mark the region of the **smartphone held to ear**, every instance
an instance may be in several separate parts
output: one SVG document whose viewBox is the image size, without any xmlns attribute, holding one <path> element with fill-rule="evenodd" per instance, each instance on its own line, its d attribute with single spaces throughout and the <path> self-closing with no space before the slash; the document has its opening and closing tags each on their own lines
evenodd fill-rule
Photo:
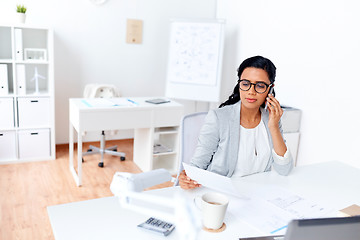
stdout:
<svg viewBox="0 0 360 240">
<path fill-rule="evenodd" d="M 274 86 L 273 88 L 272 86 L 268 94 L 273 94 L 274 90 Z M 265 105 L 265 109 L 266 111 L 268 107 L 267 102 L 266 100 Z"/>
</svg>

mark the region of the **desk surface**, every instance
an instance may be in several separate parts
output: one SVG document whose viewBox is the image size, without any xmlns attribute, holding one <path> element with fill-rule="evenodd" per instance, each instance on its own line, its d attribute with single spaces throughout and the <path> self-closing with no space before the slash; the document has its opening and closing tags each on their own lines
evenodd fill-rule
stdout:
<svg viewBox="0 0 360 240">
<path fill-rule="evenodd" d="M 69 99 L 69 111 L 70 123 L 78 132 L 89 131 L 123 129 L 130 129 L 156 127 L 172 126 L 176 126 L 180 124 L 181 117 L 183 116 L 183 106 L 175 101 L 171 101 L 167 103 L 159 104 L 153 104 L 145 102 L 147 100 L 152 98 L 150 97 L 133 97 L 131 98 L 118 98 L 108 99 L 111 101 L 121 100 L 125 101 L 129 99 L 137 104 L 136 105 L 118 106 L 89 106 L 85 101 L 100 101 L 105 99 L 95 99 L 73 98 Z"/>
<path fill-rule="evenodd" d="M 135 226 L 140 223 L 146 220 L 149 216 L 144 215 L 128 210 L 122 208 L 119 203 L 116 197 L 109 197 L 85 201 L 53 206 L 48 207 L 48 213 L 52 226 L 54 235 L 57 240 L 84 239 L 173 239 L 179 239 L 179 234 L 176 229 L 168 238 L 145 232 Z M 289 176 L 280 176 L 275 172 L 270 172 L 254 175 L 247 178 L 246 181 L 267 186 L 279 186 L 294 193 L 309 199 L 315 200 L 320 204 L 325 203 L 330 204 L 335 211 L 343 208 L 352 204 L 360 204 L 360 170 L 338 162 L 327 162 L 318 164 L 296 167 Z M 227 228 L 224 232 L 218 233 L 209 233 L 201 230 L 200 239 L 237 239 L 241 236 L 259 236 L 264 234 L 239 219 L 235 215 L 228 211 L 225 218 L 227 224 Z M 148 193 L 161 195 L 169 197 L 176 192 L 185 190 L 175 187 L 148 191 Z M 201 188 L 189 191 L 194 196 L 209 190 L 205 188 Z"/>
<path fill-rule="evenodd" d="M 113 99 L 115 104 L 118 100 L 129 100 L 128 102 L 130 105 L 121 105 L 121 102 L 117 107 L 116 105 L 112 106 L 89 106 L 89 105 L 86 101 L 86 100 L 90 100 L 94 101 L 99 100 L 99 99 L 75 98 L 70 98 L 69 100 L 72 104 L 76 105 L 79 110 L 84 111 L 90 111 L 102 109 L 103 110 L 108 110 L 116 108 L 120 110 L 127 109 L 132 109 L 137 108 L 141 109 L 146 108 L 151 109 L 162 108 L 183 107 L 182 104 L 178 103 L 177 102 L 172 100 L 168 102 L 159 104 L 155 104 L 146 102 L 146 100 L 148 100 L 158 98 L 162 98 L 160 97 L 124 97 L 120 98 L 111 98 L 107 100 L 112 101 Z M 100 101 L 104 99 L 100 98 Z M 131 103 L 135 103 L 133 104 L 131 105 Z"/>
</svg>

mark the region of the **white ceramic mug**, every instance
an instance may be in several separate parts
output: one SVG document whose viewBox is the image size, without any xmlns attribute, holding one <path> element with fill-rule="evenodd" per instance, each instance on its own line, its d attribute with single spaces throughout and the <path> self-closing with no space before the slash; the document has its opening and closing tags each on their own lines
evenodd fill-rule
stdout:
<svg viewBox="0 0 360 240">
<path fill-rule="evenodd" d="M 204 227 L 210 229 L 214 229 L 214 230 L 218 229 L 222 226 L 225 215 L 227 208 L 229 202 L 228 197 L 221 193 L 209 192 L 195 198 L 195 203 L 202 213 L 202 222 Z"/>
</svg>

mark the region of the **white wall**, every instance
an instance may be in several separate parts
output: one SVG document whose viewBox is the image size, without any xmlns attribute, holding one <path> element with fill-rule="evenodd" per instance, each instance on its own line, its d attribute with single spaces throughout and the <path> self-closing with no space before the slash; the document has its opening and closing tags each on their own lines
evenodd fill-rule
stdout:
<svg viewBox="0 0 360 240">
<path fill-rule="evenodd" d="M 55 67 L 56 143 L 68 143 L 68 99 L 72 97 L 82 97 L 84 86 L 88 83 L 107 83 L 114 84 L 120 88 L 123 96 L 163 96 L 165 92 L 168 35 L 169 19 L 174 18 L 214 18 L 216 14 L 216 0 L 108 0 L 106 4 L 99 6 L 95 6 L 88 0 L 75 1 L 67 0 L 22 0 L 20 4 L 24 4 L 28 7 L 26 23 L 31 24 L 53 27 L 55 35 L 54 39 L 55 53 Z M 137 18 L 143 20 L 143 44 L 125 44 L 126 23 L 127 18 Z M 0 21 L 12 22 L 16 6 L 20 2 L 10 0 L 0 1 Z M 191 101 L 180 101 L 187 106 L 187 111 L 193 111 L 195 104 Z M 131 130 L 127 135 L 132 136 Z M 120 135 L 126 138 L 126 134 Z"/>
<path fill-rule="evenodd" d="M 301 141 L 299 146 L 298 165 L 331 160 L 340 160 L 352 165 L 360 167 L 360 156 L 358 152 L 360 145 L 360 125 L 358 119 L 360 115 L 359 100 L 359 91 L 360 83 L 359 79 L 360 33 L 359 26 L 360 20 L 358 0 L 334 1 L 322 0 L 315 1 L 309 0 L 298 1 L 276 0 L 269 1 L 265 0 L 218 0 L 218 17 L 227 19 L 227 38 L 225 48 L 225 59 L 223 69 L 223 97 L 228 96 L 236 81 L 236 70 L 242 60 L 253 55 L 262 55 L 271 59 L 277 67 L 276 92 L 278 98 L 282 104 L 293 106 L 302 109 Z"/>
<path fill-rule="evenodd" d="M 64 0 L 22 0 L 28 6 L 27 23 L 49 25 L 55 29 L 56 143 L 68 143 L 68 97 L 81 97 L 85 83 L 104 82 L 119 85 L 124 96 L 155 96 L 164 94 L 165 88 L 168 30 L 167 20 L 172 17 L 187 17 L 210 18 L 216 15 L 227 20 L 227 28 L 224 54 L 222 100 L 229 95 L 236 82 L 236 70 L 241 61 L 248 57 L 260 54 L 272 59 L 278 69 L 276 87 L 278 99 L 284 104 L 300 108 L 303 112 L 301 131 L 301 139 L 298 160 L 299 165 L 328 160 L 340 160 L 360 167 L 360 158 L 356 151 L 360 146 L 360 127 L 356 118 L 360 115 L 357 88 L 360 82 L 357 70 L 359 65 L 360 43 L 358 4 L 356 0 L 334 1 L 320 0 L 316 1 L 256 0 L 204 0 L 110 0 L 103 6 L 94 6 L 87 0 L 76 1 Z M 144 42 L 140 45 L 130 45 L 125 43 L 125 23 L 127 18 L 139 18 L 144 20 Z M 0 2 L 0 21 L 11 19 L 17 1 L 7 0 Z M 194 103 L 183 100 L 187 112 L 193 111 Z"/>
</svg>

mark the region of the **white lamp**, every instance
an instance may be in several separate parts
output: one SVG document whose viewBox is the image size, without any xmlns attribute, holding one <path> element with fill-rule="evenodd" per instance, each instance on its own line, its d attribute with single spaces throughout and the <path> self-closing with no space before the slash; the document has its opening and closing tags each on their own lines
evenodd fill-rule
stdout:
<svg viewBox="0 0 360 240">
<path fill-rule="evenodd" d="M 194 206 L 193 199 L 188 198 L 186 193 L 182 194 L 176 194 L 172 198 L 159 196 L 153 194 L 143 193 L 141 191 L 146 188 L 165 182 L 170 181 L 172 178 L 169 172 L 164 169 L 157 169 L 151 171 L 137 174 L 133 174 L 125 172 L 116 172 L 113 178 L 110 188 L 113 194 L 118 197 L 122 207 L 144 214 L 155 217 L 165 221 L 175 222 L 177 228 L 181 239 L 193 240 L 197 239 L 198 233 L 201 228 L 201 221 L 197 211 Z M 151 206 L 146 206 L 145 202 L 151 203 Z"/>
</svg>

